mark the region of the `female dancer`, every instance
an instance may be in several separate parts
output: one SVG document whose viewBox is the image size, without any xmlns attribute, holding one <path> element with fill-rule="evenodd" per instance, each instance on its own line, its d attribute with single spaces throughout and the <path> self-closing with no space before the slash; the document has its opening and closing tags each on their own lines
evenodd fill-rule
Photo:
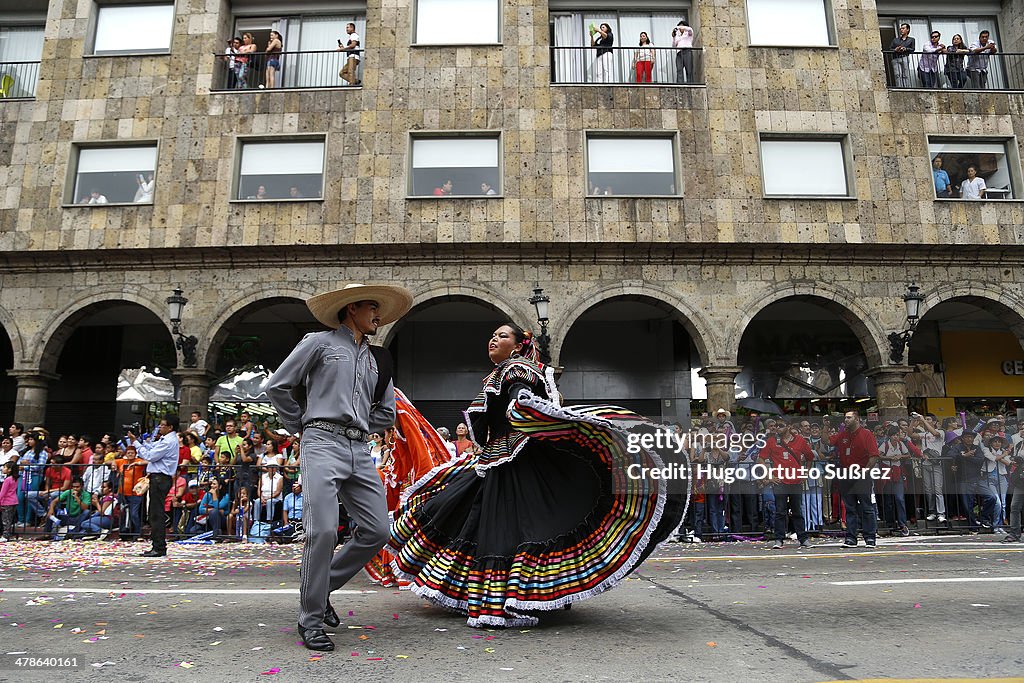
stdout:
<svg viewBox="0 0 1024 683">
<path fill-rule="evenodd" d="M 634 569 L 661 534 L 667 535 L 679 519 L 662 521 L 667 491 L 662 480 L 629 477 L 630 465 L 662 467 L 661 457 L 628 444 L 625 432 L 612 422 L 624 417 L 635 422 L 643 418 L 608 406 L 561 408 L 551 369 L 539 363 L 532 336 L 510 322 L 495 330 L 488 344 L 488 354 L 495 367 L 467 412 L 475 440 L 483 450 L 432 470 L 407 490 L 395 520 L 389 545 L 395 556 L 392 565 L 398 577 L 410 581 L 412 591 L 442 606 L 467 614 L 470 627 L 536 625 L 538 611 L 560 609 L 609 589 Z"/>
</svg>

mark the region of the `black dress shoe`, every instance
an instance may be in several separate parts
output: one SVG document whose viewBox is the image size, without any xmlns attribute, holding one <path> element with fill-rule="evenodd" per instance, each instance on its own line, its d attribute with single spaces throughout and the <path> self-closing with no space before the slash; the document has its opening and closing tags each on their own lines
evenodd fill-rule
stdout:
<svg viewBox="0 0 1024 683">
<path fill-rule="evenodd" d="M 142 557 L 162 557 L 166 556 L 166 552 L 159 552 L 152 549 L 146 552 L 145 552 L 140 555 Z"/>
<path fill-rule="evenodd" d="M 327 635 L 323 629 L 306 629 L 299 625 L 298 628 L 298 633 L 305 647 L 308 649 L 316 651 L 333 651 L 335 648 L 333 641 Z"/>
<path fill-rule="evenodd" d="M 324 625 L 328 627 L 335 628 L 341 624 L 339 616 L 331 604 L 329 600 L 328 600 L 323 619 Z"/>
</svg>

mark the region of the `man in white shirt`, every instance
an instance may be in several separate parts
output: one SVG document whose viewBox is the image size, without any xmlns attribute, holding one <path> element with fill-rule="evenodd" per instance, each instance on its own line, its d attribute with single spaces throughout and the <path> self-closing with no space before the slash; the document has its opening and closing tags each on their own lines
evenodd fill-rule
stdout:
<svg viewBox="0 0 1024 683">
<path fill-rule="evenodd" d="M 105 455 L 105 446 L 101 443 L 97 443 L 93 452 L 90 464 L 85 469 L 82 477 L 83 487 L 92 496 L 99 495 L 102 489 L 102 485 L 107 479 L 109 475 L 109 470 L 104 463 Z"/>
<path fill-rule="evenodd" d="M 686 84 L 693 80 L 693 69 L 692 52 L 694 32 L 685 20 L 681 20 L 672 31 L 672 44 L 677 50 L 675 58 L 676 84 Z"/>
<path fill-rule="evenodd" d="M 980 200 L 986 197 L 987 188 L 984 179 L 977 176 L 977 169 L 973 166 L 969 166 L 967 170 L 968 178 L 961 183 L 961 199 L 966 200 Z"/>
<path fill-rule="evenodd" d="M 9 434 L 12 440 L 13 447 L 19 454 L 23 454 L 27 449 L 27 447 L 24 436 L 24 428 L 22 423 L 15 422 L 10 425 Z"/>
<path fill-rule="evenodd" d="M 90 196 L 87 202 L 89 204 L 104 204 L 108 203 L 108 199 L 97 189 L 93 188 L 91 191 Z"/>
<path fill-rule="evenodd" d="M 921 450 L 925 459 L 921 462 L 926 503 L 928 510 L 927 521 L 946 522 L 944 474 L 941 457 L 945 444 L 945 433 L 938 428 L 936 415 L 930 413 L 924 417 L 914 414 L 910 425 L 921 439 Z"/>
<path fill-rule="evenodd" d="M 361 41 L 360 37 L 356 32 L 356 28 L 354 23 L 349 23 L 346 25 L 347 43 L 343 44 L 341 39 L 338 42 L 338 50 L 343 51 L 347 53 L 347 59 L 345 64 L 338 75 L 350 85 L 357 86 L 361 85 L 361 81 L 358 77 L 357 72 L 361 57 Z"/>
</svg>

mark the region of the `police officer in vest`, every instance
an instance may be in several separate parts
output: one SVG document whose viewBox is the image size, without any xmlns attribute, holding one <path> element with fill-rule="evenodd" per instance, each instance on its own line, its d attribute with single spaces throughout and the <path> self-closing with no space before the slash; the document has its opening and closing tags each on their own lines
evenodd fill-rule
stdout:
<svg viewBox="0 0 1024 683">
<path fill-rule="evenodd" d="M 299 634 L 307 649 L 331 651 L 335 645 L 323 629 L 341 623 L 329 600 L 329 593 L 342 587 L 381 549 L 389 536 L 389 521 L 384 487 L 370 457 L 366 434 L 383 431 L 394 423 L 396 412 L 390 355 L 382 347 L 370 346 L 369 339 L 380 326 L 396 321 L 411 309 L 412 294 L 398 286 L 350 284 L 343 289 L 312 297 L 306 303 L 316 319 L 333 330 L 307 334 L 268 381 L 265 390 L 288 431 L 302 433 L 302 465 L 304 489 L 303 523 L 306 537 L 301 563 Z M 357 525 L 352 539 L 334 554 L 340 499 Z M 298 400 L 304 389 L 305 407 Z"/>
</svg>

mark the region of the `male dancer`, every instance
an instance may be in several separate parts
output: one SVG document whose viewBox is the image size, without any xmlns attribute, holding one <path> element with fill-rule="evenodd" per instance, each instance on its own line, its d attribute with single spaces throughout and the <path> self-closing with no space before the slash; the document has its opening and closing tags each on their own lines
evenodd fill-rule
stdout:
<svg viewBox="0 0 1024 683">
<path fill-rule="evenodd" d="M 377 332 L 378 326 L 396 321 L 412 307 L 412 294 L 402 287 L 350 284 L 343 289 L 309 298 L 307 305 L 319 321 L 334 330 L 307 334 L 268 381 L 266 391 L 286 429 L 293 433 L 302 432 L 302 465 L 304 489 L 303 524 L 306 536 L 301 565 L 299 635 L 307 649 L 333 651 L 334 644 L 323 628 L 339 626 L 340 620 L 329 601 L 329 593 L 342 587 L 383 547 L 389 535 L 388 513 L 384 487 L 368 452 L 367 433 L 382 432 L 394 423 L 396 412 L 390 357 L 381 347 L 371 347 L 368 338 Z M 352 538 L 332 557 L 338 536 L 339 498 L 357 526 Z M 302 408 L 292 390 L 305 388 L 306 406 Z"/>
</svg>

